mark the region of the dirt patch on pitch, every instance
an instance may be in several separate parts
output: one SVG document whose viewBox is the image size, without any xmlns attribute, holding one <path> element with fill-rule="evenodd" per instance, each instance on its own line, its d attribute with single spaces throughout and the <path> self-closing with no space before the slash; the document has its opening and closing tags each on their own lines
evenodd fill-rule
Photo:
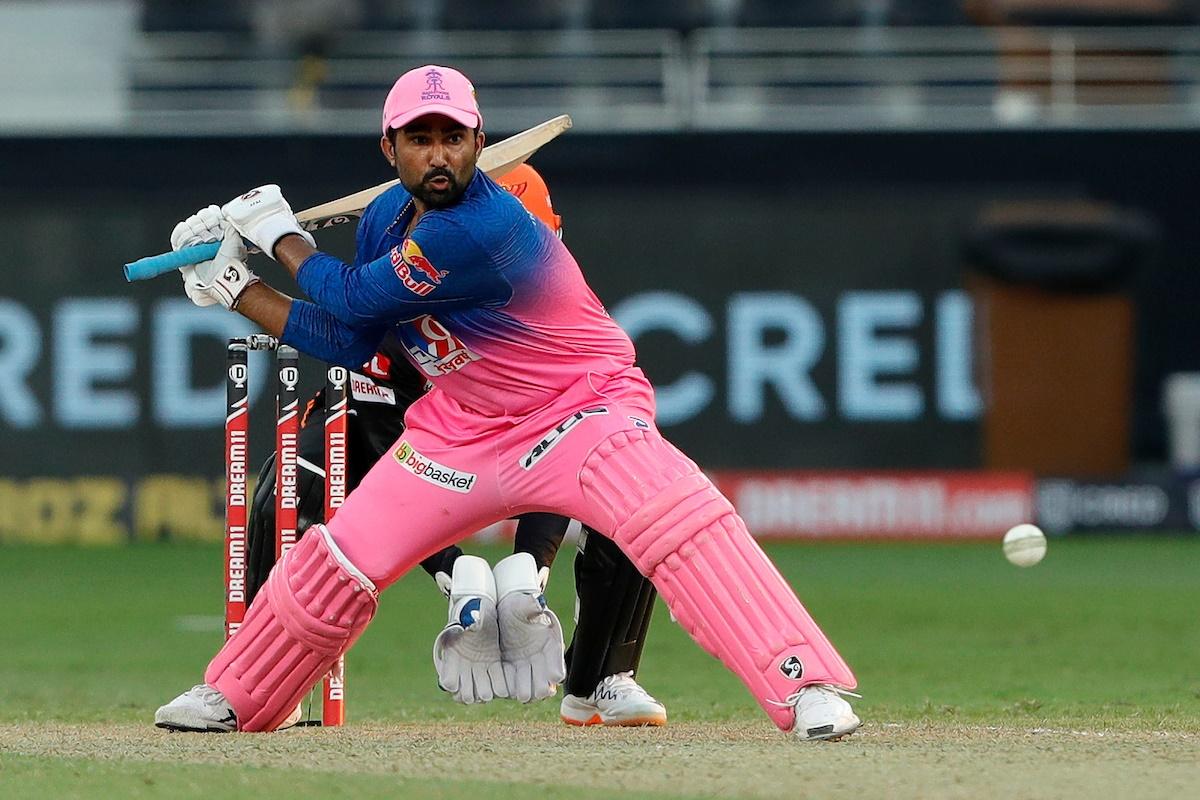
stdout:
<svg viewBox="0 0 1200 800">
<path fill-rule="evenodd" d="M 1107 732 L 934 725 L 874 725 L 839 743 L 798 743 L 760 723 L 675 723 L 663 729 L 572 729 L 557 724 L 482 722 L 467 724 L 426 723 L 393 725 L 361 724 L 338 730 L 300 729 L 273 735 L 216 735 L 170 734 L 140 725 L 21 724 L 0 727 L 0 752 L 93 760 L 278 767 L 333 772 L 392 774 L 448 780 L 455 778 L 531 786 L 579 786 L 609 790 L 660 793 L 664 796 L 756 797 L 1039 798 L 1122 796 L 1175 798 L 1200 795 L 1200 734 L 1185 732 Z"/>
</svg>

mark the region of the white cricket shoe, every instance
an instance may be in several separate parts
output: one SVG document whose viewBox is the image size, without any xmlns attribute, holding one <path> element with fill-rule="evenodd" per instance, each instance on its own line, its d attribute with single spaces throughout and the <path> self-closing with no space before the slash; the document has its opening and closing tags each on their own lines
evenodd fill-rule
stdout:
<svg viewBox="0 0 1200 800">
<path fill-rule="evenodd" d="M 635 681 L 631 672 L 621 672 L 604 678 L 587 697 L 579 697 L 569 694 L 564 695 L 560 708 L 560 717 L 566 724 L 579 726 L 599 725 L 612 726 L 661 726 L 667 724 L 666 708 Z"/>
<path fill-rule="evenodd" d="M 205 684 L 201 684 L 193 687 L 156 711 L 155 718 L 155 726 L 174 731 L 209 732 L 229 732 L 237 730 L 237 721 L 235 713 L 221 692 Z"/>
<path fill-rule="evenodd" d="M 289 715 L 275 730 L 280 731 L 296 726 L 301 720 L 303 714 L 302 709 L 302 703 L 297 705 Z"/>
<path fill-rule="evenodd" d="M 788 698 L 788 703 L 794 705 L 796 712 L 796 721 L 792 732 L 801 740 L 834 740 L 853 733 L 862 723 L 842 695 L 859 696 L 826 684 L 815 684 L 803 688 Z"/>
</svg>

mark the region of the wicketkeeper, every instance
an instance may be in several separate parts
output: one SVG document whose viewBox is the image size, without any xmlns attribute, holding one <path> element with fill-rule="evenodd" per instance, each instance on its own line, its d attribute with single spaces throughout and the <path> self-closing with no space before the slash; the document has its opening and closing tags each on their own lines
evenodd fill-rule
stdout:
<svg viewBox="0 0 1200 800">
<path fill-rule="evenodd" d="M 613 541 L 652 582 L 686 632 L 737 675 L 776 725 L 805 739 L 840 738 L 861 724 L 842 694 L 856 685 L 854 675 L 748 532 L 741 518 L 696 465 L 662 437 L 654 423 L 654 398 L 628 336 L 608 317 L 564 243 L 475 165 L 485 139 L 471 82 L 455 70 L 430 64 L 401 75 L 385 101 L 380 147 L 402 182 L 372 202 L 360 224 L 354 265 L 320 252 L 298 224 L 276 185 L 259 187 L 226 204 L 217 258 L 183 271 L 189 297 L 235 310 L 282 340 L 322 361 L 356 367 L 368 360 L 389 333 L 434 386 L 408 408 L 404 437 L 372 467 L 328 524 L 314 526 L 273 569 L 241 625 L 208 666 L 204 682 L 159 711 L 218 729 L 273 730 L 361 634 L 376 612 L 379 593 L 419 562 L 494 521 L 529 512 L 546 512 L 581 520 Z M 267 286 L 246 267 L 244 236 L 293 275 L 310 301 L 296 300 Z M 525 673 L 543 656 L 542 643 L 500 626 L 497 639 L 506 672 Z M 500 605 L 509 594 L 535 597 L 539 589 L 528 573 L 496 581 Z M 200 221 L 201 234 L 181 245 L 218 237 Z"/>
</svg>

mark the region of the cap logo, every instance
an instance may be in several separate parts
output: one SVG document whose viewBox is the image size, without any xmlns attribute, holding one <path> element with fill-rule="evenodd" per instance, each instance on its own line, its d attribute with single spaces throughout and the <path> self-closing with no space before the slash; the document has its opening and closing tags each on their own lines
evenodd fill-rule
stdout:
<svg viewBox="0 0 1200 800">
<path fill-rule="evenodd" d="M 444 86 L 442 73 L 436 69 L 430 69 L 425 73 L 426 83 L 425 89 L 421 94 L 421 100 L 425 102 L 433 100 L 449 101 L 451 99 L 449 93 Z"/>
</svg>

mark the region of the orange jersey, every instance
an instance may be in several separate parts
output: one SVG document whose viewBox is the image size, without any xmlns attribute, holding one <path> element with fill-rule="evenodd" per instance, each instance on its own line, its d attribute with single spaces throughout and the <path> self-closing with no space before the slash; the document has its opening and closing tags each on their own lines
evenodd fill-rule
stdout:
<svg viewBox="0 0 1200 800">
<path fill-rule="evenodd" d="M 547 225 L 561 239 L 562 233 L 561 217 L 555 213 L 546 183 L 537 171 L 527 163 L 522 163 L 496 180 L 498 184 L 520 200 L 527 210 Z"/>
</svg>

